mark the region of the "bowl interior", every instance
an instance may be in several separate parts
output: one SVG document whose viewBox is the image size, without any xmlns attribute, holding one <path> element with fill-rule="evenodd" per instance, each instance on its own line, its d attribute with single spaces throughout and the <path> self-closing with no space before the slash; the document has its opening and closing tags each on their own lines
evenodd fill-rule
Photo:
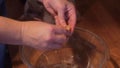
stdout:
<svg viewBox="0 0 120 68">
<path fill-rule="evenodd" d="M 48 51 L 43 51 L 37 50 L 33 48 L 24 46 L 20 49 L 22 59 L 25 64 L 27 64 L 28 67 L 33 68 L 103 68 L 106 61 L 108 57 L 108 49 L 103 40 L 95 34 L 87 30 L 80 28 L 76 27 L 74 32 L 72 36 L 68 38 L 70 39 L 68 41 L 64 46 L 64 47 L 59 49 Z"/>
</svg>

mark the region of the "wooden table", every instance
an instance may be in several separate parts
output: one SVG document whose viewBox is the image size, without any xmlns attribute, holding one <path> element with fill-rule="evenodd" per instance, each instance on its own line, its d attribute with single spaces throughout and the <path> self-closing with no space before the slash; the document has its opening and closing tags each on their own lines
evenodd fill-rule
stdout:
<svg viewBox="0 0 120 68">
<path fill-rule="evenodd" d="M 118 0 L 112 1 L 114 0 L 106 0 L 102 1 L 104 0 L 98 1 L 100 0 L 94 0 L 94 3 L 87 8 L 82 16 L 77 19 L 80 19 L 80 21 L 81 22 L 77 23 L 77 26 L 87 29 L 93 32 L 99 36 L 104 39 L 104 40 L 108 46 L 110 50 L 110 58 L 108 62 L 108 68 L 120 68 L 120 52 L 119 54 L 120 50 L 120 13 L 117 11 L 120 11 L 120 8 L 119 9 L 118 6 L 119 6 L 120 7 L 120 6 L 120 5 L 118 5 L 117 5 Z M 12 50 L 11 52 L 13 64 L 13 68 L 28 68 L 21 62 L 19 52 L 18 54 L 17 50 L 18 52 L 17 47 L 13 46 L 10 46 L 10 50 Z"/>
</svg>

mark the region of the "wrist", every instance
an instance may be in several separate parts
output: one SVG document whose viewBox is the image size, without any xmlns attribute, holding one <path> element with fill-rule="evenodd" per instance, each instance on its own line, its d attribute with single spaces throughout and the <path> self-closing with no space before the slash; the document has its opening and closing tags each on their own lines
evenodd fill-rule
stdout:
<svg viewBox="0 0 120 68">
<path fill-rule="evenodd" d="M 0 35 L 1 39 L 0 37 L 0 42 L 6 44 L 20 45 L 22 44 L 21 37 L 21 26 L 22 24 L 18 22 L 20 21 L 16 21 L 8 18 L 1 17 L 0 19 L 0 23 L 2 23 L 1 27 L 2 26 L 3 26 L 1 32 L 0 30 Z"/>
</svg>

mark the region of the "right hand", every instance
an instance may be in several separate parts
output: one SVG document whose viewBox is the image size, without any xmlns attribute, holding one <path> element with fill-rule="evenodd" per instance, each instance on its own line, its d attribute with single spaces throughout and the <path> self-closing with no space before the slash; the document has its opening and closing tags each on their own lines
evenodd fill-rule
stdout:
<svg viewBox="0 0 120 68">
<path fill-rule="evenodd" d="M 55 23 L 64 27 L 67 26 L 71 27 L 70 28 L 71 33 L 73 33 L 76 22 L 76 13 L 74 5 L 68 0 L 37 0 L 41 2 L 42 2 L 47 11 L 50 12 L 55 18 L 57 16 L 59 18 L 59 22 L 57 22 Z M 55 19 L 56 21 L 56 18 Z"/>
<path fill-rule="evenodd" d="M 62 47 L 62 44 L 66 41 L 66 37 L 67 31 L 64 29 L 58 26 L 54 25 L 41 22 L 35 21 L 27 21 L 29 22 L 25 22 L 23 23 L 22 32 L 22 41 L 24 45 L 27 45 L 32 47 L 35 48 L 42 50 L 46 50 L 55 49 Z"/>
</svg>

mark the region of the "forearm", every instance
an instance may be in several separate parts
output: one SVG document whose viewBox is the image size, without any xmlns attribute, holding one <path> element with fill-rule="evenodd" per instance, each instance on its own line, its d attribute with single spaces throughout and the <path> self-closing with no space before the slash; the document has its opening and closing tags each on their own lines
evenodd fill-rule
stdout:
<svg viewBox="0 0 120 68">
<path fill-rule="evenodd" d="M 21 44 L 22 43 L 21 38 L 21 29 L 22 23 L 21 23 L 18 21 L 13 20 L 8 18 L 2 17 L 0 17 L 0 43 L 7 44 L 16 44 L 14 45 L 19 44 Z"/>
</svg>

